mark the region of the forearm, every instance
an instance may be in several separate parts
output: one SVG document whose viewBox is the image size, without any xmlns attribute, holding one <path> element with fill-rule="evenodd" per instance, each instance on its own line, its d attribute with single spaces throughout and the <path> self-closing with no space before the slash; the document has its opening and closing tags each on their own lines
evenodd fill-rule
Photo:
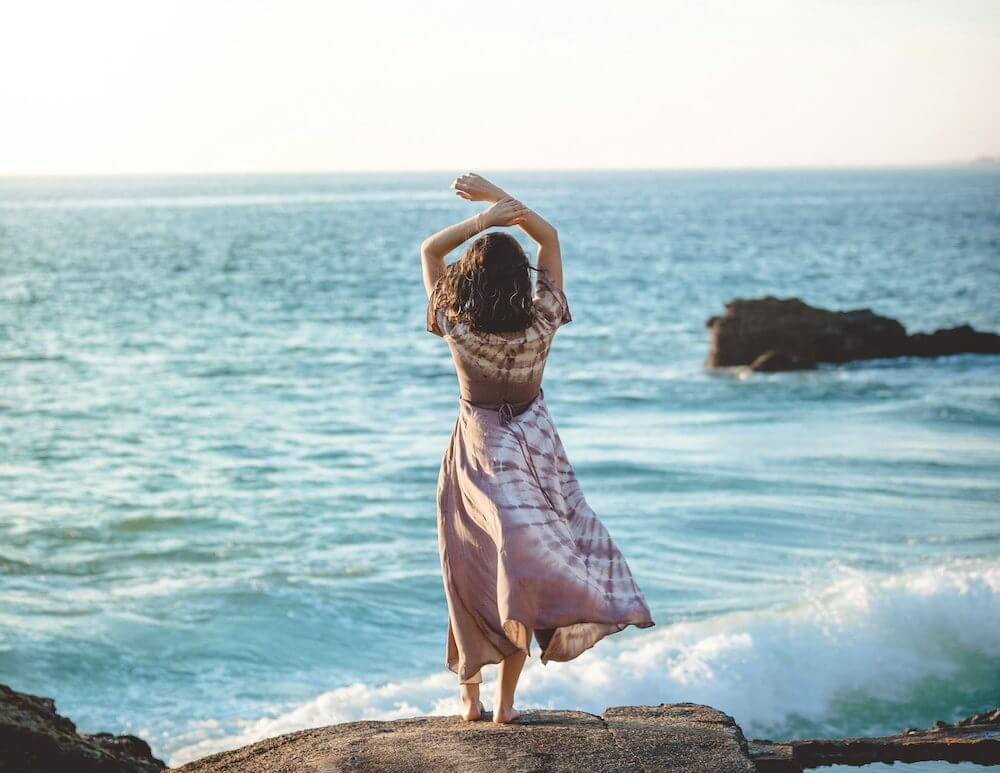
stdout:
<svg viewBox="0 0 1000 773">
<path fill-rule="evenodd" d="M 487 227 L 481 212 L 444 229 L 427 238 L 421 245 L 421 253 L 425 258 L 442 259 L 449 253 L 461 244 L 479 233 Z"/>
<path fill-rule="evenodd" d="M 525 220 L 518 225 L 528 236 L 540 246 L 553 244 L 558 242 L 558 234 L 555 228 L 537 213 L 529 209 Z M 494 184 L 486 182 L 484 189 L 482 200 L 494 203 L 509 195 L 508 193 Z"/>
<path fill-rule="evenodd" d="M 535 212 L 529 209 L 524 221 L 518 225 L 539 247 L 557 245 L 558 243 L 558 234 L 555 227 Z"/>
<path fill-rule="evenodd" d="M 483 201 L 495 204 L 505 198 L 510 198 L 507 192 L 492 182 L 475 173 L 467 173 L 459 177 L 452 183 L 452 187 L 460 197 L 470 201 Z M 540 246 L 552 246 L 558 244 L 558 236 L 555 228 L 536 213 L 525 207 L 524 215 L 517 224 L 521 227 L 524 232 Z"/>
<path fill-rule="evenodd" d="M 526 219 L 518 226 L 539 245 L 551 244 L 558 241 L 558 234 L 555 228 L 537 213 L 529 209 Z M 484 200 L 494 203 L 508 195 L 503 189 L 491 184 L 491 189 L 486 193 Z"/>
</svg>

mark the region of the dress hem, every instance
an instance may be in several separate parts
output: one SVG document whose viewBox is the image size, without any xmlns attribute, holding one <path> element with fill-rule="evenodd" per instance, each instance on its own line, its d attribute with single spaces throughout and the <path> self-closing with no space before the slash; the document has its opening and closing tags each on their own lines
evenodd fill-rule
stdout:
<svg viewBox="0 0 1000 773">
<path fill-rule="evenodd" d="M 657 623 L 649 618 L 644 620 L 612 623 L 602 623 L 591 620 L 581 620 L 556 627 L 554 631 L 567 626 L 585 624 L 616 626 L 615 630 L 608 630 L 590 644 L 569 657 L 556 659 L 547 654 L 551 648 L 552 642 L 541 654 L 539 659 L 544 666 L 549 662 L 570 662 L 598 644 L 602 640 L 623 630 L 629 626 L 634 626 L 639 629 L 654 627 Z M 470 682 L 462 679 L 460 669 L 446 661 L 447 668 L 458 676 L 460 684 L 477 684 L 481 683 L 481 669 L 488 665 L 497 665 L 507 658 L 519 651 L 524 652 L 527 657 L 532 657 L 530 649 L 531 636 L 528 637 L 528 647 L 522 647 L 512 640 L 508 633 L 508 639 L 515 646 L 516 650 L 498 660 L 488 660 L 479 664 L 470 677 L 479 674 L 480 680 L 476 682 Z M 523 623 L 512 618 L 504 622 L 503 627 L 505 634 L 507 633 L 507 624 L 512 622 L 526 629 Z"/>
<path fill-rule="evenodd" d="M 568 657 L 564 658 L 554 658 L 548 655 L 548 649 L 551 649 L 552 644 L 541 654 L 540 659 L 544 665 L 551 661 L 554 662 L 568 662 L 574 660 L 585 652 L 592 648 L 609 636 L 613 635 L 622 631 L 630 625 L 634 625 L 636 628 L 643 629 L 653 627 L 657 624 L 651 620 L 646 620 L 604 624 L 586 620 L 568 624 L 571 625 L 586 624 L 603 625 L 611 625 L 616 626 L 614 630 L 609 630 L 602 634 L 590 644 Z M 553 636 L 553 643 L 555 640 L 555 636 Z"/>
</svg>

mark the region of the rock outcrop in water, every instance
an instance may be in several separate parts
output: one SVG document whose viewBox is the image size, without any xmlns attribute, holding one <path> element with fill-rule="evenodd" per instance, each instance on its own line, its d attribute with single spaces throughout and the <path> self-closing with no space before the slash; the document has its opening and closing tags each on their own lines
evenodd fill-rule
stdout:
<svg viewBox="0 0 1000 773">
<path fill-rule="evenodd" d="M 876 314 L 869 309 L 836 312 L 810 306 L 797 298 L 780 299 L 769 296 L 759 299 L 736 299 L 727 304 L 722 315 L 709 317 L 705 325 L 713 332 L 706 367 L 746 366 L 755 371 L 769 372 L 815 368 L 818 363 L 844 363 L 848 361 L 907 356 L 932 357 L 962 353 L 1000 354 L 1000 335 L 978 331 L 967 325 L 925 333 L 907 334 L 903 325 L 896 320 Z"/>
<path fill-rule="evenodd" d="M 1000 708 L 988 713 L 976 714 L 951 725 L 940 721 L 927 730 L 909 729 L 895 736 L 776 742 L 755 740 L 749 743 L 750 753 L 760 773 L 798 773 L 821 766 L 844 765 L 861 766 L 877 762 L 890 763 L 900 762 L 907 763 L 927 761 L 968 762 L 990 765 L 1000 764 Z"/>
<path fill-rule="evenodd" d="M 733 718 L 708 706 L 686 703 L 607 708 L 600 716 L 584 712 L 551 710 L 525 711 L 520 722 L 502 726 L 494 725 L 488 712 L 483 721 L 466 722 L 457 716 L 434 716 L 382 721 L 359 721 L 299 731 L 200 759 L 176 769 L 172 773 L 324 773 L 331 771 L 424 773 L 486 771 L 663 771 L 667 773 L 798 773 L 817 766 L 940 760 L 1000 765 L 1000 709 L 967 718 L 951 726 L 940 721 L 927 731 L 909 730 L 896 736 L 823 740 L 747 741 Z M 164 764 L 152 756 L 148 744 L 132 735 L 78 734 L 72 722 L 56 713 L 52 700 L 24 694 L 0 685 L 0 773 L 161 773 Z"/>
<path fill-rule="evenodd" d="M 164 763 L 153 756 L 147 742 L 132 735 L 115 736 L 104 733 L 90 735 L 78 733 L 73 722 L 57 713 L 52 699 L 17 692 L 4 685 L 0 685 L 0 771 L 14 773 L 157 773 L 165 768 Z"/>
</svg>

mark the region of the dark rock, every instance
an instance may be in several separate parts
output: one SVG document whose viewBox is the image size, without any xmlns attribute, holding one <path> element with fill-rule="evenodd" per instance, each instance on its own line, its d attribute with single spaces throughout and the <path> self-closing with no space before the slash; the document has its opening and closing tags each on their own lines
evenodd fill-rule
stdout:
<svg viewBox="0 0 1000 773">
<path fill-rule="evenodd" d="M 900 762 L 909 763 L 925 761 L 970 762 L 988 765 L 1000 765 L 1000 709 L 989 713 L 975 715 L 950 725 L 939 720 L 929 729 L 921 731 L 908 729 L 895 736 L 790 741 L 778 742 L 755 740 L 749 742 L 750 754 L 760 773 L 801 773 L 805 770 L 823 766 L 842 765 L 861 766 L 876 762 L 889 763 Z"/>
<path fill-rule="evenodd" d="M 1000 335 L 977 331 L 967 325 L 932 333 L 907 335 L 905 328 L 896 320 L 876 314 L 870 309 L 831 311 L 810 306 L 797 298 L 780 299 L 769 296 L 759 299 L 736 299 L 727 304 L 723 315 L 710 317 L 705 324 L 713 332 L 706 367 L 750 366 L 755 370 L 791 370 L 815 367 L 816 363 L 844 363 L 849 361 L 906 356 L 931 357 L 961 353 L 1000 353 Z"/>
<path fill-rule="evenodd" d="M 692 704 L 608 708 L 601 717 L 584 712 L 545 710 L 523 712 L 524 719 L 507 725 L 494 725 L 488 713 L 485 721 L 467 722 L 456 716 L 420 717 L 390 721 L 353 722 L 294 733 L 195 761 L 177 769 L 177 773 L 315 773 L 322 771 L 396 771 L 408 773 L 526 771 L 683 771 L 693 773 L 756 773 L 742 733 L 731 717 L 709 707 Z"/>
<path fill-rule="evenodd" d="M 106 733 L 90 735 L 77 733 L 74 723 L 56 712 L 54 702 L 50 699 L 17 692 L 4 685 L 0 685 L 0 771 L 15 773 L 125 773 L 155 773 L 164 769 L 164 763 L 152 756 L 150 747 L 142 739 L 129 735 L 114 736 Z"/>
<path fill-rule="evenodd" d="M 908 341 L 908 355 L 920 357 L 934 357 L 965 353 L 1000 354 L 1000 336 L 992 333 L 977 331 L 967 324 L 958 327 L 947 329 L 940 329 L 931 334 L 917 333 L 910 335 Z"/>
<path fill-rule="evenodd" d="M 956 724 L 960 726 L 966 725 L 993 724 L 1000 726 L 1000 707 L 991 712 L 987 712 L 976 714 L 961 720 Z"/>
</svg>

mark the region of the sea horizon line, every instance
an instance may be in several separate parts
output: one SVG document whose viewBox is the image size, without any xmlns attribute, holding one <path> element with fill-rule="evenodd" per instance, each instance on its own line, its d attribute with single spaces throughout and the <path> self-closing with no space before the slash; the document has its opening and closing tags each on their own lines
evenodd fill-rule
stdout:
<svg viewBox="0 0 1000 773">
<path fill-rule="evenodd" d="M 482 174 L 529 174 L 674 173 L 678 174 L 693 173 L 825 172 L 854 171 L 912 171 L 943 169 L 1000 169 L 1000 155 L 959 161 L 887 163 L 808 164 L 724 166 L 614 166 L 574 167 L 479 167 Z M 473 167 L 455 167 L 447 168 L 396 169 L 390 168 L 306 170 L 175 171 L 76 172 L 0 173 L 0 181 L 95 179 L 265 177 L 402 176 L 416 176 L 436 174 L 448 175 L 472 171 Z"/>
</svg>

